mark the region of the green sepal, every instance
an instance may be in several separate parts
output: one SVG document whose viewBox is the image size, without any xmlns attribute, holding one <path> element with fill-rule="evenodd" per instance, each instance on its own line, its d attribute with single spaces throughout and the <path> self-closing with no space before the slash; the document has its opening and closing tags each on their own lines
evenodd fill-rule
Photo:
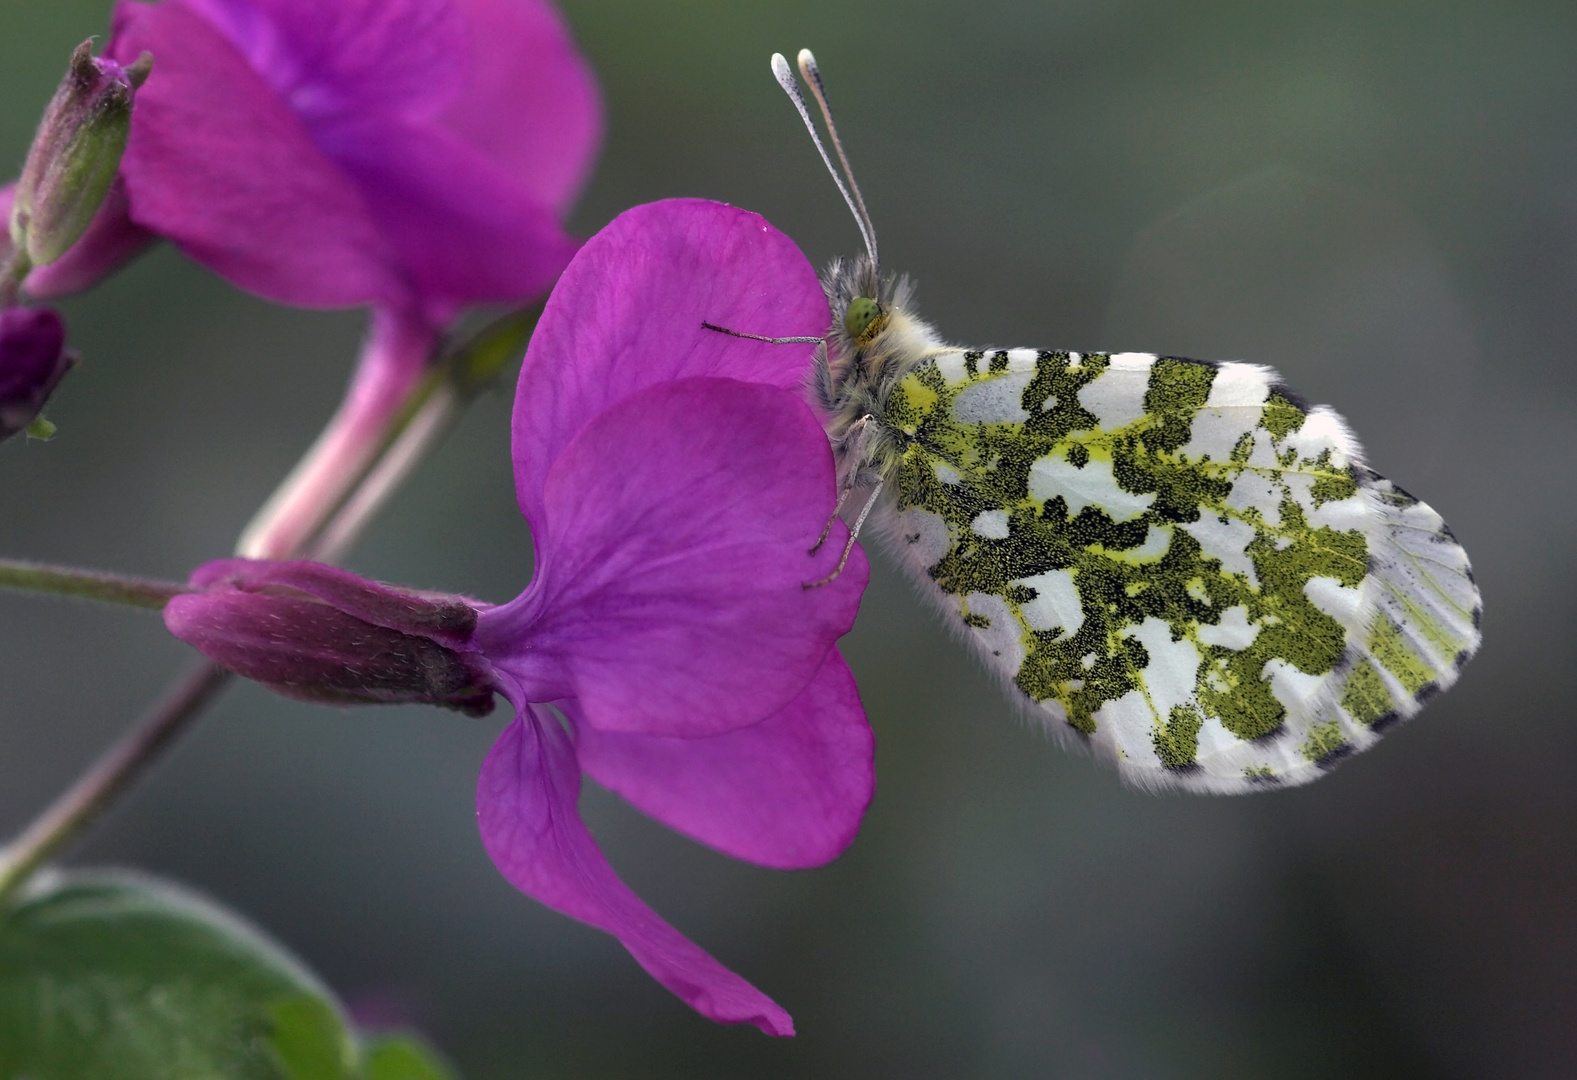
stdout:
<svg viewBox="0 0 1577 1080">
<path fill-rule="evenodd" d="M 58 430 L 58 426 L 41 415 L 34 418 L 23 430 L 27 438 L 40 441 L 48 441 L 54 437 Z"/>
<path fill-rule="evenodd" d="M 92 55 L 90 38 L 74 50 L 69 67 L 44 115 L 14 191 L 9 227 L 11 240 L 21 261 L 11 271 L 19 278 L 31 266 L 43 266 L 60 258 L 85 232 L 106 196 L 117 173 L 128 140 L 135 92 L 150 73 L 153 58 L 146 52 L 128 67 Z"/>
<path fill-rule="evenodd" d="M 483 326 L 469 336 L 448 346 L 440 356 L 437 366 L 462 394 L 468 396 L 484 391 L 495 382 L 509 363 L 520 358 L 524 351 L 542 311 L 540 303 L 508 312 Z"/>
</svg>

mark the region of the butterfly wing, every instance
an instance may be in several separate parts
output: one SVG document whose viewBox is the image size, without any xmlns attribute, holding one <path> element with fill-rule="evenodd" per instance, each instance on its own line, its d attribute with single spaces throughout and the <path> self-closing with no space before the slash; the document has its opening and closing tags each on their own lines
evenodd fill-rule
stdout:
<svg viewBox="0 0 1577 1080">
<path fill-rule="evenodd" d="M 1479 598 L 1465 554 L 1437 514 L 1365 467 L 1356 441 L 1335 411 L 1303 402 L 1264 367 L 1150 356 L 1001 350 L 944 352 L 915 368 L 892 388 L 883 419 L 901 449 L 881 525 L 898 554 L 986 659 L 1051 725 L 1116 760 L 1125 778 L 1144 786 L 1234 792 L 1309 781 L 1448 686 L 1478 644 Z"/>
</svg>

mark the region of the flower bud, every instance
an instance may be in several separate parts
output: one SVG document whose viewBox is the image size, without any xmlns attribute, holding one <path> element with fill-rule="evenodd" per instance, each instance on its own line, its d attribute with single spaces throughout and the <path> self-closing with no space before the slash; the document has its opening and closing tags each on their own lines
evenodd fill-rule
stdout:
<svg viewBox="0 0 1577 1080">
<path fill-rule="evenodd" d="M 0 311 L 0 441 L 4 441 L 34 422 L 47 399 L 74 362 L 74 357 L 63 349 L 65 332 L 61 318 L 53 309 L 15 307 Z"/>
<path fill-rule="evenodd" d="M 494 709 L 490 669 L 478 654 L 465 648 L 476 622 L 476 610 L 457 598 L 431 599 L 364 580 L 322 564 L 232 559 L 208 564 L 192 576 L 192 584 L 207 591 L 174 597 L 165 608 L 166 628 L 213 661 L 289 697 L 328 704 L 425 703 L 446 706 L 478 717 Z"/>
<path fill-rule="evenodd" d="M 14 249 L 32 265 L 45 265 L 60 257 L 87 229 L 117 173 L 129 134 L 134 93 L 151 71 L 152 57 L 147 52 L 126 69 L 114 60 L 92 57 L 90 40 L 74 50 L 69 69 L 44 114 L 17 185 L 9 224 Z"/>
</svg>

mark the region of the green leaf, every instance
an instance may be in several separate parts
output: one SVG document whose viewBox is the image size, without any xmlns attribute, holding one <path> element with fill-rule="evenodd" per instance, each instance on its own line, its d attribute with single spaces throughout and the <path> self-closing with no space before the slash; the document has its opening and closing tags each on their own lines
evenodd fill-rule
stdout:
<svg viewBox="0 0 1577 1080">
<path fill-rule="evenodd" d="M 344 1023 L 333 1004 L 321 997 L 309 994 L 301 994 L 272 1003 L 268 1010 L 273 1021 L 270 1043 L 286 1074 L 294 1080 L 352 1080 L 356 1054 L 355 1045 L 348 1039 Z"/>
<path fill-rule="evenodd" d="M 366 1044 L 363 1080 L 457 1080 L 457 1076 L 437 1054 L 423 1042 L 412 1036 L 401 1034 L 372 1037 Z"/>
<path fill-rule="evenodd" d="M 177 886 L 147 878 L 99 873 L 58 877 L 0 914 L 0 1077 L 36 1080 L 337 1080 L 354 1075 L 355 1044 L 330 993 L 297 959 L 238 917 Z"/>
</svg>

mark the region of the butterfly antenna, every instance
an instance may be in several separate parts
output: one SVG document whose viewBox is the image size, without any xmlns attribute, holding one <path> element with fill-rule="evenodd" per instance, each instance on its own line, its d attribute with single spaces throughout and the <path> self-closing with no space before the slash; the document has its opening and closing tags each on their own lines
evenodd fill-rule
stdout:
<svg viewBox="0 0 1577 1080">
<path fill-rule="evenodd" d="M 818 103 L 831 139 L 858 208 L 857 215 L 863 223 L 862 231 L 874 269 L 878 263 L 876 237 L 874 222 L 869 213 L 836 128 L 822 77 L 812 52 L 808 49 L 801 49 L 797 58 L 800 72 Z"/>
<path fill-rule="evenodd" d="M 775 76 L 796 107 L 811 136 L 816 147 L 855 219 L 874 267 L 876 260 L 876 250 L 873 233 L 862 213 L 863 204 L 857 205 L 826 151 L 809 112 L 803 96 L 795 80 L 786 58 L 780 53 L 774 53 L 772 59 L 772 69 Z"/>
</svg>

